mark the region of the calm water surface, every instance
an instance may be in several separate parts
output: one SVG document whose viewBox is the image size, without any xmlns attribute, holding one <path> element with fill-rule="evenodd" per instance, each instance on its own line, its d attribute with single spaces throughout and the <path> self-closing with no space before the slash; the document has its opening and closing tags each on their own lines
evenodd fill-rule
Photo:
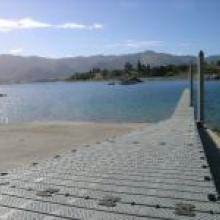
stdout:
<svg viewBox="0 0 220 220">
<path fill-rule="evenodd" d="M 10 123 L 17 122 L 60 120 L 80 121 L 125 122 L 154 122 L 168 118 L 173 112 L 183 90 L 187 85 L 186 81 L 158 81 L 147 81 L 141 84 L 126 86 L 115 85 L 111 86 L 104 82 L 82 82 L 68 83 L 64 82 L 48 83 L 42 83 L 15 85 L 4 85 L 0 86 L 0 93 L 6 93 L 7 97 L 0 98 L 0 113 L 1 121 Z M 207 121 L 214 126 L 220 125 L 220 102 L 219 98 L 220 92 L 220 82 L 209 82 L 207 85 Z"/>
<path fill-rule="evenodd" d="M 207 124 L 211 127 L 220 129 L 220 81 L 211 81 L 206 83 L 206 88 L 205 93 L 206 91 L 205 102 L 205 115 Z"/>
</svg>

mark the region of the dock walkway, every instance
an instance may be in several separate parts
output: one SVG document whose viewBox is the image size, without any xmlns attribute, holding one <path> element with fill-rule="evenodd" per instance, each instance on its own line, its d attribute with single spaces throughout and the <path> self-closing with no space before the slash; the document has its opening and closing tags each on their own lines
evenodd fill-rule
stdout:
<svg viewBox="0 0 220 220">
<path fill-rule="evenodd" d="M 140 131 L 135 131 L 129 134 L 92 145 L 86 145 L 38 164 L 34 163 L 29 167 L 17 169 L 8 173 L 2 173 L 0 179 L 0 219 L 30 220 L 39 219 L 52 220 L 65 219 L 96 220 L 164 220 L 173 219 L 220 220 L 220 201 L 214 201 L 217 194 L 199 135 L 195 124 L 193 108 L 189 107 L 189 91 L 185 89 L 175 111 L 170 119 L 153 124 Z"/>
</svg>

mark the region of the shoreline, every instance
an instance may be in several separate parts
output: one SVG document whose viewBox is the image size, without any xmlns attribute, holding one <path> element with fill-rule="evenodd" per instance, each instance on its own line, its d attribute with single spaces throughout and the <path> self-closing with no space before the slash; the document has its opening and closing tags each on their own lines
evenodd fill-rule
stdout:
<svg viewBox="0 0 220 220">
<path fill-rule="evenodd" d="M 49 83 L 55 83 L 64 82 L 68 83 L 81 82 L 106 82 L 119 81 L 119 79 L 111 78 L 113 79 L 97 80 L 98 79 L 90 80 L 66 80 L 62 79 L 49 81 L 33 81 L 15 82 L 4 82 L 0 83 L 0 85 L 21 85 L 32 84 Z M 180 76 L 168 76 L 164 77 L 160 76 L 161 77 L 152 77 L 140 78 L 143 79 L 145 81 L 167 80 L 171 81 L 180 80 L 182 81 L 187 80 L 187 76 L 182 77 Z"/>
<path fill-rule="evenodd" d="M 46 122 L 34 121 L 35 122 L 0 124 L 0 171 L 16 168 L 20 166 L 25 166 L 40 160 L 45 160 L 59 154 L 66 152 L 84 145 L 94 144 L 98 142 L 102 142 L 110 138 L 124 135 L 136 130 L 141 130 L 151 123 L 126 123 L 82 122 L 50 121 Z"/>
</svg>

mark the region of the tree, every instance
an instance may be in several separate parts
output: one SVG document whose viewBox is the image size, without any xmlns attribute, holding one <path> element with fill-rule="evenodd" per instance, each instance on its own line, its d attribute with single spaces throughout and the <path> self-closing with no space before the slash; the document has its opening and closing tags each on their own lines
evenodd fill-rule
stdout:
<svg viewBox="0 0 220 220">
<path fill-rule="evenodd" d="M 149 75 L 150 75 L 151 71 L 151 67 L 150 64 L 147 64 L 146 70 L 146 74 Z"/>
<path fill-rule="evenodd" d="M 123 71 L 121 70 L 112 70 L 111 73 L 111 77 L 121 77 L 123 75 Z"/>
<path fill-rule="evenodd" d="M 147 64 L 147 66 L 143 65 L 142 64 L 143 76 L 147 76 L 146 77 L 151 75 L 151 68 L 150 64 Z"/>
<path fill-rule="evenodd" d="M 140 61 L 141 60 L 138 60 L 137 65 L 137 70 L 139 73 L 143 71 L 143 67 Z"/>
<path fill-rule="evenodd" d="M 101 72 L 100 68 L 93 68 L 92 71 L 94 73 L 100 73 Z"/>
<path fill-rule="evenodd" d="M 102 76 L 104 79 L 108 78 L 109 74 L 109 71 L 107 69 L 103 69 L 105 70 L 102 70 Z"/>
<path fill-rule="evenodd" d="M 124 66 L 124 69 L 126 73 L 129 73 L 133 68 L 132 64 L 128 62 L 126 62 Z"/>
<path fill-rule="evenodd" d="M 218 65 L 216 66 L 220 66 L 220 60 L 218 60 L 216 64 Z"/>
</svg>

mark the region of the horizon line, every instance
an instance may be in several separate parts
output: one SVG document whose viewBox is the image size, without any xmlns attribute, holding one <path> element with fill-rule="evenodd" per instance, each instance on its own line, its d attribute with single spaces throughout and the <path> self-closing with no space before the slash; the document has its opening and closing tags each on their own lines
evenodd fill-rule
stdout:
<svg viewBox="0 0 220 220">
<path fill-rule="evenodd" d="M 188 56 L 197 57 L 197 55 L 198 55 L 200 50 L 199 49 L 198 54 L 193 55 L 194 54 L 178 54 L 170 52 L 159 51 L 153 50 L 140 50 L 140 51 L 124 53 L 113 54 L 109 53 L 110 54 L 105 53 L 85 55 L 76 55 L 70 56 L 72 55 L 64 56 L 55 57 L 49 56 L 45 56 L 36 54 L 31 55 L 21 54 L 3 53 L 0 53 L 0 56 L 6 56 L 21 57 L 28 58 L 35 57 L 49 59 L 60 59 L 77 58 L 86 58 L 100 56 L 106 57 L 109 56 L 119 56 L 136 54 L 150 52 L 158 54 L 164 54 L 176 56 Z M 219 54 L 206 54 L 205 52 L 206 57 L 215 56 L 220 56 L 220 52 Z"/>
</svg>

